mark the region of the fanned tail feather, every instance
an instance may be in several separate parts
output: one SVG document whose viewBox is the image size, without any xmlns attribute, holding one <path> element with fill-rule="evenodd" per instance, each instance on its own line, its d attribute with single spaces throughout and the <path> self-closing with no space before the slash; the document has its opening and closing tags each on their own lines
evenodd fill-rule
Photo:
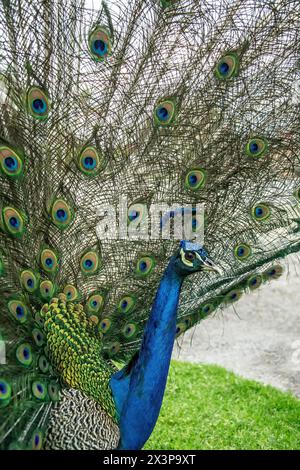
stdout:
<svg viewBox="0 0 300 470">
<path fill-rule="evenodd" d="M 0 193 L 1 197 L 0 214 L 0 333 L 6 348 L 6 363 L 0 367 L 0 448 L 41 448 L 52 407 L 59 398 L 59 388 L 75 383 L 93 396 L 87 376 L 68 375 L 68 362 L 60 362 L 52 351 L 70 348 L 77 361 L 85 347 L 98 357 L 94 364 L 87 351 L 84 365 L 103 381 L 103 400 L 112 416 L 112 406 L 105 384 L 115 361 L 128 361 L 137 352 L 157 287 L 170 257 L 178 247 L 178 240 L 150 239 L 131 240 L 98 237 L 106 223 L 114 235 L 121 227 L 114 215 L 125 215 L 125 228 L 133 219 L 145 216 L 152 203 L 183 207 L 204 203 L 205 246 L 225 272 L 219 280 L 213 275 L 196 274 L 184 283 L 178 316 L 178 336 L 216 310 L 238 300 L 243 292 L 252 290 L 282 274 L 276 260 L 300 249 L 299 107 L 294 86 L 299 78 L 299 38 L 300 12 L 296 1 L 263 2 L 244 0 L 214 2 L 209 0 L 104 2 L 99 11 L 85 9 L 85 1 L 18 1 L 2 0 L 0 10 Z M 127 197 L 127 208 L 119 207 L 121 194 Z M 107 218 L 105 212 L 108 206 L 117 210 Z"/>
</svg>

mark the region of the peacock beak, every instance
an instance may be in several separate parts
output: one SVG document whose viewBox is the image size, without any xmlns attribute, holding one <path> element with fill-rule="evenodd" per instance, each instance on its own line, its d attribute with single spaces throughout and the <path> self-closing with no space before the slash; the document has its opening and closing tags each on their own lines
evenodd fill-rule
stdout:
<svg viewBox="0 0 300 470">
<path fill-rule="evenodd" d="M 197 252 L 197 256 L 202 262 L 202 271 L 212 271 L 217 273 L 220 275 L 224 274 L 222 268 L 216 265 L 212 260 L 207 257 L 204 259 L 203 260 Z"/>
<path fill-rule="evenodd" d="M 218 266 L 211 260 L 207 258 L 206 259 L 204 262 L 203 269 L 205 271 L 212 271 L 217 273 L 220 275 L 224 274 L 222 268 Z"/>
</svg>

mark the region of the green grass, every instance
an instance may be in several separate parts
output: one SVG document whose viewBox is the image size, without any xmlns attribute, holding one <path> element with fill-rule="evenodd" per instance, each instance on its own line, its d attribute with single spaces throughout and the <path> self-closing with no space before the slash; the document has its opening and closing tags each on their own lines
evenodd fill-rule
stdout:
<svg viewBox="0 0 300 470">
<path fill-rule="evenodd" d="M 300 449 L 300 401 L 291 395 L 253 381 L 246 380 L 217 366 L 203 365 L 199 366 L 172 361 L 167 388 L 160 416 L 152 436 L 143 449 L 175 449 L 180 450 L 191 449 Z"/>
</svg>

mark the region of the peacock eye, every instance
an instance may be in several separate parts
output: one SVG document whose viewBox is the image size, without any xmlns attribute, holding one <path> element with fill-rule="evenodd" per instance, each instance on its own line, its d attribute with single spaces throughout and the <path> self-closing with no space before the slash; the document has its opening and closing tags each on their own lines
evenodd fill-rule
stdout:
<svg viewBox="0 0 300 470">
<path fill-rule="evenodd" d="M 188 261 L 192 261 L 194 260 L 196 256 L 194 252 L 186 252 L 185 255 L 185 259 Z"/>
<path fill-rule="evenodd" d="M 95 274 L 98 270 L 100 266 L 101 262 L 100 258 L 97 252 L 93 250 L 86 252 L 81 258 L 80 262 L 81 272 L 85 275 L 91 275 Z"/>
<path fill-rule="evenodd" d="M 35 118 L 42 120 L 47 118 L 50 110 L 50 102 L 49 98 L 45 92 L 41 88 L 37 87 L 31 87 L 27 92 L 26 101 L 28 113 Z"/>
<path fill-rule="evenodd" d="M 229 79 L 237 75 L 238 73 L 239 65 L 239 61 L 238 56 L 234 53 L 230 53 L 223 56 L 216 65 L 215 72 L 216 77 L 220 80 L 224 80 Z"/>
<path fill-rule="evenodd" d="M 82 173 L 88 176 L 95 176 L 101 169 L 103 161 L 102 155 L 93 147 L 89 146 L 82 149 L 79 155 L 77 164 Z"/>
<path fill-rule="evenodd" d="M 171 99 L 166 99 L 159 102 L 156 106 L 154 112 L 154 122 L 156 126 L 165 126 L 165 127 L 171 124 L 172 124 L 175 119 L 176 115 L 176 104 L 174 100 L 174 99 L 169 98 Z"/>
<path fill-rule="evenodd" d="M 200 189 L 205 185 L 206 181 L 206 174 L 204 170 L 199 168 L 195 168 L 188 171 L 188 172 L 185 176 L 185 185 L 186 189 L 193 191 L 196 191 Z"/>
<path fill-rule="evenodd" d="M 53 202 L 50 213 L 51 219 L 54 224 L 61 230 L 63 230 L 69 227 L 69 226 L 72 222 L 74 217 L 74 213 L 73 209 L 67 202 L 62 199 L 58 199 Z"/>
<path fill-rule="evenodd" d="M 67 297 L 67 301 L 72 301 L 76 300 L 79 296 L 79 294 L 77 288 L 74 286 L 69 284 L 67 285 L 66 285 L 63 292 L 66 296 Z"/>
<path fill-rule="evenodd" d="M 99 26 L 91 32 L 89 36 L 88 42 L 89 46 L 89 51 L 92 58 L 97 61 L 102 61 L 111 54 L 112 46 L 112 40 L 108 32 L 105 28 Z"/>
<path fill-rule="evenodd" d="M 256 137 L 249 140 L 246 145 L 245 150 L 246 154 L 251 157 L 261 157 L 265 155 L 268 149 L 268 142 L 263 138 Z"/>
<path fill-rule="evenodd" d="M 0 406 L 3 407 L 7 405 L 8 405 L 12 395 L 12 388 L 10 383 L 5 380 L 1 378 L 0 381 Z"/>
<path fill-rule="evenodd" d="M 25 270 L 21 272 L 20 276 L 20 280 L 23 290 L 24 288 L 27 292 L 32 293 L 37 289 L 38 285 L 37 277 L 32 270 Z"/>
<path fill-rule="evenodd" d="M 22 157 L 10 148 L 9 147 L 1 146 L 0 149 L 0 169 L 5 175 L 13 178 L 17 178 L 23 175 L 23 161 Z"/>
<path fill-rule="evenodd" d="M 2 208 L 2 214 L 3 226 L 4 230 L 8 233 L 13 237 L 17 238 L 22 236 L 25 230 L 26 217 L 21 211 L 9 206 Z"/>
<path fill-rule="evenodd" d="M 18 346 L 16 350 L 16 358 L 19 364 L 24 365 L 22 366 L 28 367 L 32 364 L 33 360 L 33 355 L 32 350 L 30 344 L 26 343 L 23 343 Z"/>
</svg>

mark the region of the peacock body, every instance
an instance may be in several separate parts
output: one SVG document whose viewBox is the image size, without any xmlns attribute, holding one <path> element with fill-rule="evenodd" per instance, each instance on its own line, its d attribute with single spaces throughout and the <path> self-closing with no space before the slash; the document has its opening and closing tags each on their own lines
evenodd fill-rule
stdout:
<svg viewBox="0 0 300 470">
<path fill-rule="evenodd" d="M 300 78 L 299 57 L 300 8 L 297 1 L 211 0 L 140 0 L 103 3 L 96 8 L 88 8 L 84 1 L 1 0 L 0 17 L 0 171 L 0 270 L 1 294 L 0 335 L 6 351 L 0 369 L 0 447 L 4 449 L 141 449 L 155 425 L 163 396 L 174 339 L 216 310 L 238 301 L 242 294 L 253 290 L 280 276 L 283 269 L 277 260 L 300 250 L 299 104 L 297 84 Z M 193 238 L 199 235 L 204 225 L 205 251 L 199 241 L 149 236 L 151 206 L 163 203 L 167 208 L 161 220 L 169 222 L 171 233 L 175 216 L 190 212 Z M 123 234 L 131 227 L 141 235 L 133 240 Z M 199 203 L 205 206 L 205 215 L 199 218 L 195 208 Z"/>
</svg>

